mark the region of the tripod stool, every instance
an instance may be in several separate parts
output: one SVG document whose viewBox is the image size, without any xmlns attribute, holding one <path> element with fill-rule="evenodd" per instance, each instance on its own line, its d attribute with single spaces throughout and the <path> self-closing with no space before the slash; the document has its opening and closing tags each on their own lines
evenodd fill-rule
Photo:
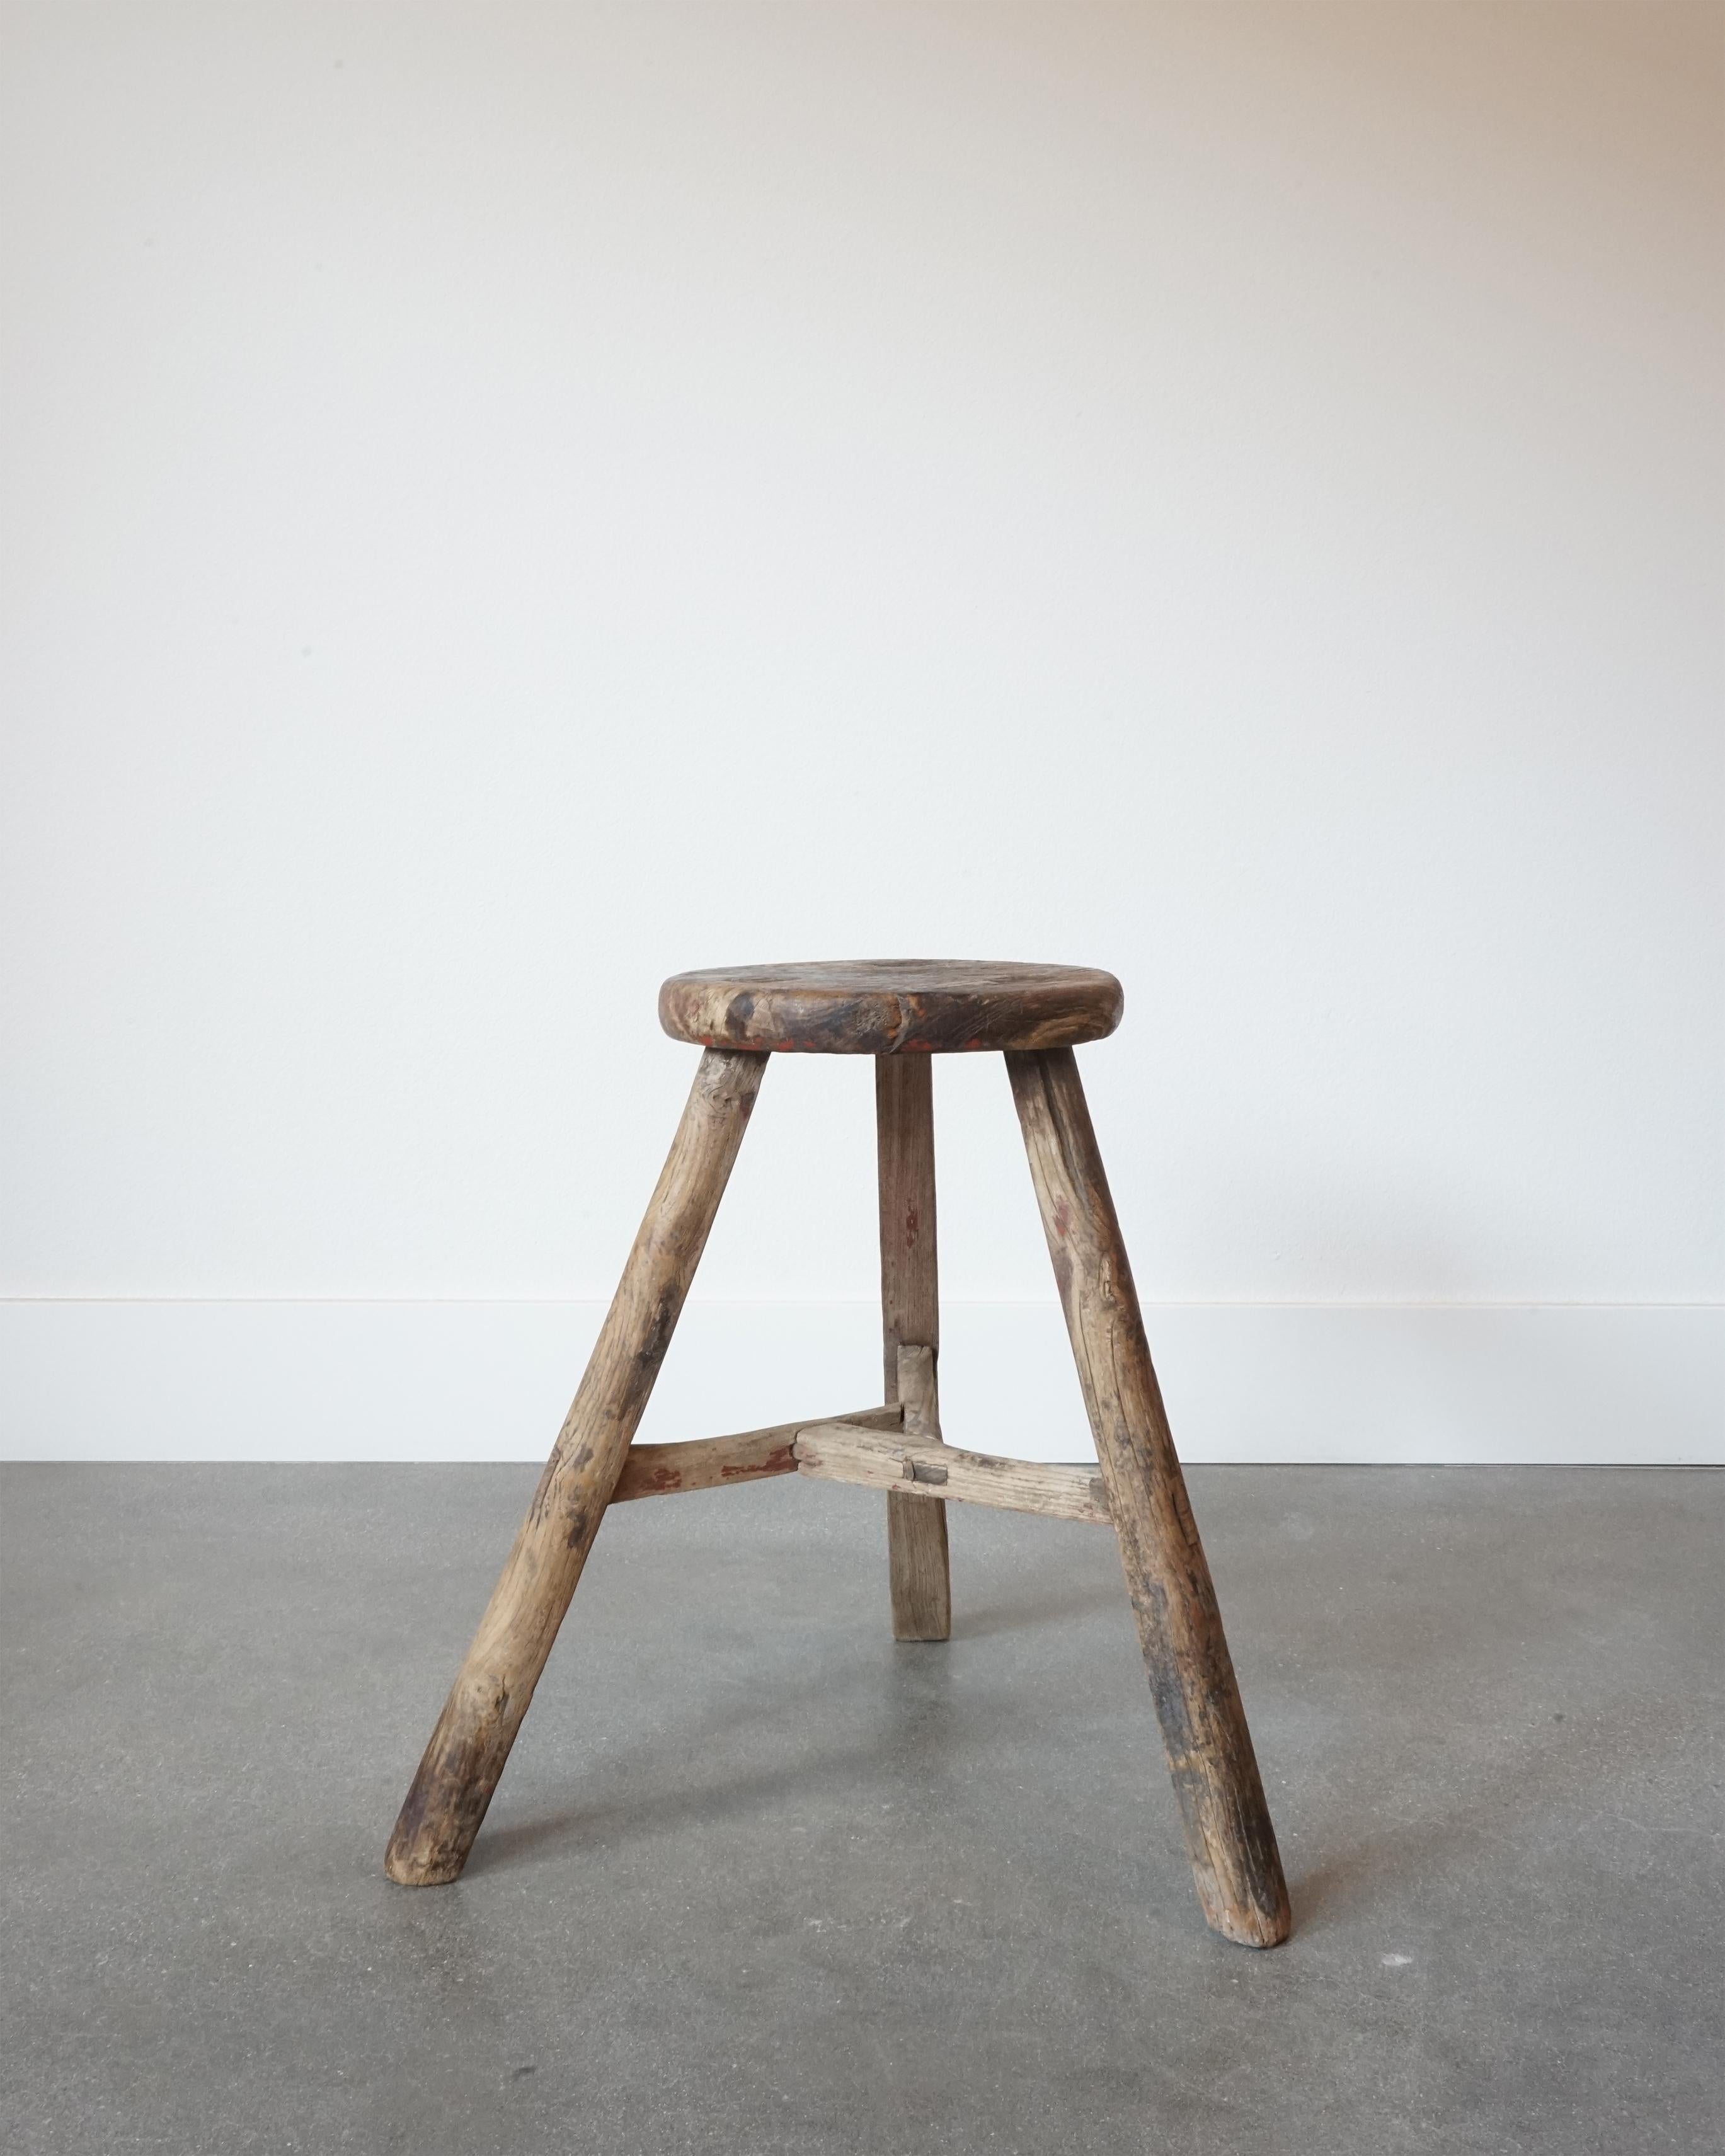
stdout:
<svg viewBox="0 0 1725 2156">
<path fill-rule="evenodd" d="M 1204 1553 L 1183 1485 L 1072 1048 L 1113 1032 L 1123 1004 L 1118 981 L 1095 969 L 968 963 L 875 962 L 773 967 L 681 974 L 664 983 L 659 1012 L 665 1031 L 705 1050 L 676 1136 L 588 1367 L 510 1556 L 404 1801 L 385 1859 L 388 1876 L 403 1885 L 447 1884 L 461 1872 L 608 1504 L 793 1472 L 886 1489 L 891 1604 L 896 1639 L 942 1641 L 951 1630 L 945 1501 L 960 1499 L 1114 1527 L 1205 1920 L 1232 1941 L 1266 1948 L 1287 1936 L 1290 1911 L 1279 1856 Z M 886 1404 L 840 1417 L 670 1445 L 631 1445 L 749 1120 L 771 1053 L 868 1054 L 875 1057 Z M 1004 1052 L 1098 1456 L 1100 1473 L 970 1454 L 941 1441 L 937 1386 L 938 1330 L 931 1058 L 940 1052 Z"/>
</svg>

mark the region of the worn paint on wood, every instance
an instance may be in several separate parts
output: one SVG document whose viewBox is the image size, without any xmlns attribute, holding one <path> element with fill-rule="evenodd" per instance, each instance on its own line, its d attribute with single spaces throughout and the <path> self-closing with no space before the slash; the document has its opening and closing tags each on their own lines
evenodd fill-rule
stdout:
<svg viewBox="0 0 1725 2156">
<path fill-rule="evenodd" d="M 1073 1054 L 1062 1050 L 1007 1056 L 1011 1083 L 1104 1481 L 1204 1912 L 1211 1927 L 1241 1944 L 1271 1947 L 1287 1936 L 1290 1910 L 1276 1843 L 1210 1576 L 1156 1378 L 1129 1265 Z"/>
<path fill-rule="evenodd" d="M 794 1440 L 805 1422 L 791 1423 L 699 1440 L 631 1446 L 609 1502 L 614 1505 L 641 1498 L 727 1486 L 796 1471 Z M 860 1409 L 840 1419 L 848 1426 L 880 1431 L 899 1429 L 903 1419 L 900 1407 L 884 1407 Z"/>
<path fill-rule="evenodd" d="M 1117 1026 L 1124 1002 L 1120 983 L 1112 975 L 1096 969 L 1050 965 L 905 960 L 722 968 L 675 975 L 660 990 L 660 1017 L 667 1034 L 703 1045 L 780 1052 L 901 1055 L 1031 1049 L 1076 1045 L 1104 1037 Z"/>
<path fill-rule="evenodd" d="M 932 1061 L 927 1057 L 882 1055 L 876 1060 L 877 1149 L 884 1379 L 887 1402 L 902 1404 L 906 1430 L 927 1442 L 940 1442 L 937 1377 L 939 1313 Z M 895 1639 L 939 1643 L 951 1636 L 951 1600 L 947 1523 L 942 1505 L 908 1503 L 893 1491 L 886 1502 L 890 1595 Z"/>
<path fill-rule="evenodd" d="M 795 1440 L 794 1456 L 798 1471 L 805 1476 L 892 1491 L 909 1503 L 948 1499 L 1106 1526 L 1111 1522 L 1105 1486 L 1096 1469 L 1076 1466 L 1049 1465 L 976 1453 L 946 1445 L 929 1445 L 843 1419 L 803 1426 Z"/>
<path fill-rule="evenodd" d="M 522 1527 L 403 1805 L 384 1860 L 388 1876 L 404 1886 L 445 1883 L 459 1876 L 502 1771 L 608 1505 L 670 1339 L 758 1092 L 766 1060 L 759 1055 L 710 1050 L 703 1056 L 676 1136 L 590 1360 Z"/>
</svg>

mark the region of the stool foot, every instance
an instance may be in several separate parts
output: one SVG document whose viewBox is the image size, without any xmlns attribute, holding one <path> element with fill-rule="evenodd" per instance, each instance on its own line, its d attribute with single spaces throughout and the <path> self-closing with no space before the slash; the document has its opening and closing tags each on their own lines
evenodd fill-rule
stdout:
<svg viewBox="0 0 1725 2156">
<path fill-rule="evenodd" d="M 768 1059 L 763 1054 L 709 1049 L 704 1055 L 675 1137 L 584 1376 L 502 1573 L 403 1805 L 385 1859 L 386 1873 L 400 1885 L 447 1884 L 460 1874 L 577 1584 L 665 1353 L 750 1116 Z"/>
<path fill-rule="evenodd" d="M 876 1094 L 885 1393 L 887 1404 L 904 1402 L 906 1433 L 937 1443 L 940 1436 L 936 1378 L 939 1327 L 931 1055 L 912 1053 L 876 1056 Z M 893 1635 L 900 1641 L 941 1642 L 951 1636 L 951 1603 L 945 1502 L 888 1495 L 886 1509 Z"/>
<path fill-rule="evenodd" d="M 1272 1947 L 1287 1937 L 1291 1914 L 1277 1847 L 1213 1586 L 1153 1370 L 1129 1265 L 1072 1050 L 1009 1051 L 1005 1057 L 1108 1498 L 1202 1907 L 1210 1928 L 1243 1945 Z"/>
</svg>

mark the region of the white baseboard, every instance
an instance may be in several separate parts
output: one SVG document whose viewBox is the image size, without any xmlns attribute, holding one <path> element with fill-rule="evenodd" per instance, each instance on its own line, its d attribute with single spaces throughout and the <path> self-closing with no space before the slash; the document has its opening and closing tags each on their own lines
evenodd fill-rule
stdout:
<svg viewBox="0 0 1725 2156">
<path fill-rule="evenodd" d="M 598 1302 L 22 1301 L 0 1304 L 0 1458 L 16 1460 L 526 1460 L 542 1459 L 561 1420 L 603 1310 Z M 1145 1313 L 1181 1452 L 1192 1461 L 1698 1465 L 1725 1460 L 1725 1312 L 1715 1306 L 1156 1305 Z M 689 1305 L 641 1433 L 663 1441 L 843 1411 L 880 1398 L 878 1315 L 863 1302 Z M 1091 1449 L 1057 1306 L 1051 1303 L 948 1303 L 943 1310 L 942 1404 L 949 1441 L 1033 1459 L 1083 1459 Z"/>
</svg>

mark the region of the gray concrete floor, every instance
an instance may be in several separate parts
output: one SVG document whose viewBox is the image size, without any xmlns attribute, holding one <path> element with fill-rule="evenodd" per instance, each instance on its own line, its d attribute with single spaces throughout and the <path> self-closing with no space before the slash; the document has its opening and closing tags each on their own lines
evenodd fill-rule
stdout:
<svg viewBox="0 0 1725 2156">
<path fill-rule="evenodd" d="M 16 1467 L 3 1480 L 9 2002 L 0 2142 L 29 2156 L 413 2150 L 418 2156 L 768 2152 L 1165 2152 L 1189 2156 L 1466 2151 L 1614 2156 L 1721 2146 L 1719 1686 L 1723 1476 L 1679 1471 L 1214 1469 L 1192 1474 L 1294 1893 L 1295 1938 L 1268 1955 L 1228 1947 L 1199 1922 L 1112 1545 L 1105 1531 L 952 1509 L 956 1636 L 947 1647 L 895 1647 L 887 1636 L 881 1503 L 868 1493 L 794 1481 L 629 1506 L 608 1521 L 473 1859 L 458 1887 L 413 1892 L 385 1883 L 378 1863 L 394 1810 L 534 1480 L 531 1468 Z"/>
</svg>

